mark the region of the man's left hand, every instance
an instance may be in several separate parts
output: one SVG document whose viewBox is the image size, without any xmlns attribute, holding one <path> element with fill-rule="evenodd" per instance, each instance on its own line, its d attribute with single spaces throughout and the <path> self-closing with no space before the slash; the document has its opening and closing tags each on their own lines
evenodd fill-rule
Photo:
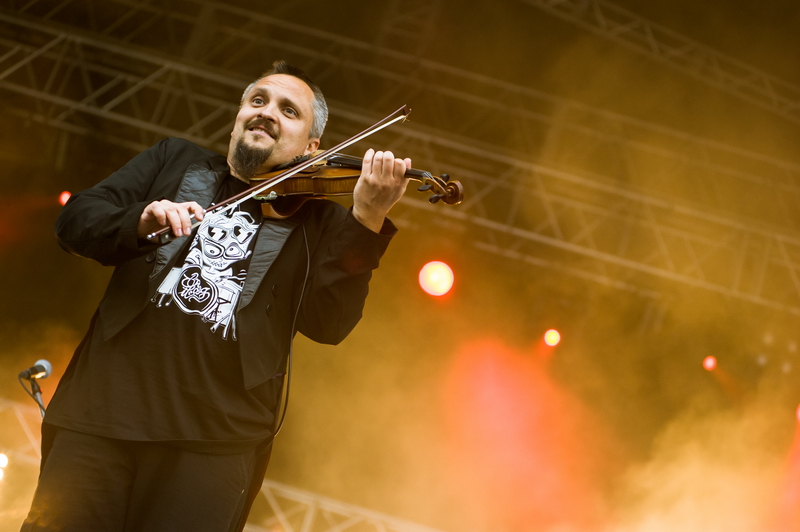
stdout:
<svg viewBox="0 0 800 532">
<path fill-rule="evenodd" d="M 405 176 L 405 170 L 411 168 L 411 160 L 395 158 L 393 153 L 389 151 L 376 151 L 370 148 L 366 153 L 363 159 L 361 175 L 354 189 L 353 196 L 354 201 L 353 214 L 357 220 L 374 232 L 379 232 L 390 209 L 402 196 L 405 191 L 408 180 Z"/>
</svg>

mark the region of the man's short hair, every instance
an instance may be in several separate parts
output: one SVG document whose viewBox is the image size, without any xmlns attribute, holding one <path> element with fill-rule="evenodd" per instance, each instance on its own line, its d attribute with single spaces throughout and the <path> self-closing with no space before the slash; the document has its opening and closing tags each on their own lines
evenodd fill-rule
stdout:
<svg viewBox="0 0 800 532">
<path fill-rule="evenodd" d="M 328 108 L 323 94 L 321 90 L 302 69 L 292 65 L 283 60 L 276 60 L 270 69 L 265 72 L 245 89 L 240 102 L 240 108 L 244 103 L 245 99 L 252 87 L 266 77 L 277 74 L 283 74 L 295 77 L 306 83 L 312 91 L 314 97 L 312 104 L 313 119 L 309 135 L 309 138 L 321 138 L 328 119 Z"/>
</svg>

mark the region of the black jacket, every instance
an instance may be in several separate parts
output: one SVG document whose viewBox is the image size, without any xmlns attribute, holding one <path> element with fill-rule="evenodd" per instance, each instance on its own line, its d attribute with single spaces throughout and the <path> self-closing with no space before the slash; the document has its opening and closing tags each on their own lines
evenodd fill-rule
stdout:
<svg viewBox="0 0 800 532">
<path fill-rule="evenodd" d="M 248 390 L 273 377 L 283 369 L 295 330 L 291 330 L 295 312 L 303 294 L 295 329 L 317 342 L 335 344 L 344 339 L 360 319 L 371 276 L 396 229 L 387 221 L 379 235 L 361 225 L 344 207 L 326 200 L 307 201 L 298 212 L 284 220 L 265 220 L 257 237 L 246 280 L 236 311 L 238 341 L 245 386 Z M 195 201 L 204 207 L 209 207 L 228 171 L 225 157 L 181 139 L 167 138 L 138 155 L 118 171 L 95 186 L 72 196 L 57 220 L 56 232 L 61 246 L 72 253 L 116 267 L 98 309 L 105 339 L 111 337 L 132 321 L 144 307 L 172 265 L 187 236 L 161 246 L 142 242 L 135 236 L 138 219 L 145 206 L 153 201 L 166 198 L 176 202 Z"/>
</svg>

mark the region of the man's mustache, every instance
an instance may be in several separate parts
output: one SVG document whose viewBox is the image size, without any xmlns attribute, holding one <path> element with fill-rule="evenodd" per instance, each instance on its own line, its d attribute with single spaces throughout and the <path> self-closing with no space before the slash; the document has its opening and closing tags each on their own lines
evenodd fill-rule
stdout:
<svg viewBox="0 0 800 532">
<path fill-rule="evenodd" d="M 274 139 L 278 139 L 279 133 L 277 128 L 273 122 L 263 119 L 255 119 L 248 123 L 246 129 L 249 130 L 256 128 L 260 128 L 267 132 L 268 135 Z"/>
</svg>

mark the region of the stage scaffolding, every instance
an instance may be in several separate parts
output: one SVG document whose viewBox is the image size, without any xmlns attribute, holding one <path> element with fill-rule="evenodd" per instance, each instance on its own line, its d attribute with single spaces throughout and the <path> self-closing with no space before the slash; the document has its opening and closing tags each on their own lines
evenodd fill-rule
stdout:
<svg viewBox="0 0 800 532">
<path fill-rule="evenodd" d="M 760 69 L 722 53 L 708 46 L 605 0 L 521 0 L 526 4 L 536 7 L 621 45 L 627 47 L 711 85 L 770 111 L 788 120 L 800 124 L 800 88 Z"/>
<path fill-rule="evenodd" d="M 658 298 L 657 280 L 669 280 L 792 313 L 800 313 L 800 228 L 795 214 L 800 206 L 800 165 L 717 142 L 422 59 L 413 54 L 312 29 L 275 17 L 207 0 L 179 2 L 184 9 L 168 10 L 125 0 L 77 0 L 59 3 L 39 1 L 0 11 L 0 88 L 7 102 L 2 112 L 139 150 L 163 136 L 180 136 L 224 153 L 241 88 L 254 77 L 242 66 L 265 63 L 264 57 L 285 57 L 306 66 L 329 91 L 332 118 L 324 141 L 330 144 L 346 138 L 408 101 L 415 103 L 410 123 L 384 131 L 376 142 L 399 153 L 413 153 L 416 166 L 459 178 L 466 188 L 466 202 L 457 208 L 436 206 L 435 213 L 422 197 L 408 194 L 394 216 L 406 228 L 435 226 L 481 250 Z M 382 43 L 397 30 L 388 27 L 375 40 Z M 152 34 L 158 33 L 164 46 L 156 47 Z M 733 208 L 729 198 L 747 200 Z"/>
<path fill-rule="evenodd" d="M 271 514 L 259 519 L 254 519 L 253 515 L 244 532 L 435 532 L 442 532 L 437 530 L 336 500 L 270 480 L 265 478 L 259 496 L 268 504 Z"/>
</svg>

